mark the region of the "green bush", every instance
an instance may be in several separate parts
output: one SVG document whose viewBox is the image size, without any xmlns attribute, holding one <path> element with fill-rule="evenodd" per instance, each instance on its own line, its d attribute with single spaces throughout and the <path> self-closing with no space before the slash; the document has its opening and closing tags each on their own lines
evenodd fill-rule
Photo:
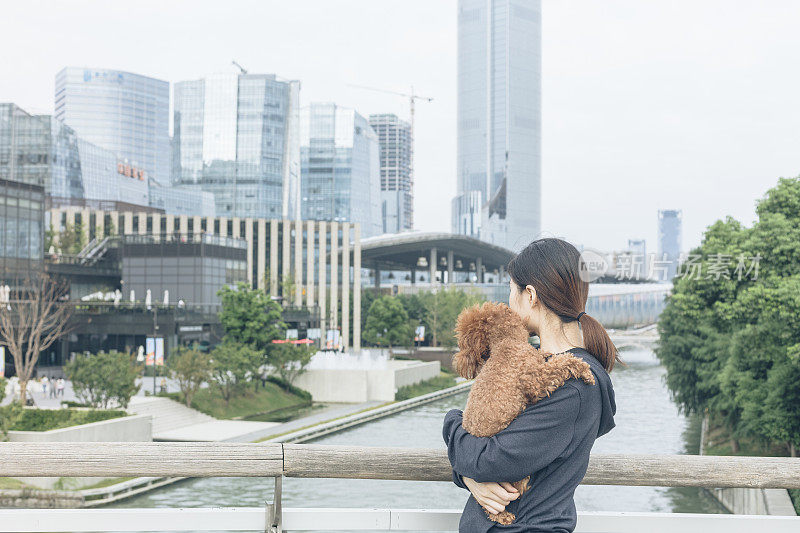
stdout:
<svg viewBox="0 0 800 533">
<path fill-rule="evenodd" d="M 7 385 L 8 382 L 6 378 L 2 377 L 0 377 L 0 402 L 2 402 L 5 397 L 5 393 Z"/>
<path fill-rule="evenodd" d="M 102 351 L 96 354 L 88 355 L 78 355 L 63 368 L 72 383 L 77 397 L 82 401 L 95 407 L 106 408 L 115 404 L 126 407 L 131 398 L 139 389 L 136 380 L 141 371 L 131 355 L 113 350 L 108 352 Z"/>
<path fill-rule="evenodd" d="M 52 410 L 42 409 L 23 409 L 10 424 L 9 430 L 24 431 L 46 431 L 118 418 L 128 415 L 124 410 L 89 410 L 67 409 Z M 9 406 L 0 408 L 0 417 L 10 416 Z"/>
</svg>

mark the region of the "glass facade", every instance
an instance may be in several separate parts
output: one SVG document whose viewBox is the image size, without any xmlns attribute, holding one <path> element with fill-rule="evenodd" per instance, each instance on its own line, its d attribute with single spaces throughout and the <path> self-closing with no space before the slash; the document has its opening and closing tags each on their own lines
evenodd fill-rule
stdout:
<svg viewBox="0 0 800 533">
<path fill-rule="evenodd" d="M 292 81 L 278 81 L 274 75 L 248 74 L 216 74 L 203 79 L 176 83 L 174 89 L 173 182 L 178 185 L 212 193 L 216 204 L 217 216 L 265 218 L 298 218 L 300 166 L 298 117 L 299 83 Z"/>
<path fill-rule="evenodd" d="M 377 136 L 366 119 L 352 109 L 344 108 L 331 103 L 315 103 L 301 111 L 302 211 L 303 219 L 360 223 L 364 237 L 382 233 L 382 223 L 380 201 L 380 149 Z"/>
<path fill-rule="evenodd" d="M 121 248 L 122 262 L 122 277 L 126 291 L 132 290 L 139 298 L 143 298 L 149 288 L 154 300 L 162 300 L 164 290 L 169 290 L 170 301 L 177 302 L 182 299 L 186 305 L 208 305 L 219 304 L 217 293 L 224 285 L 234 286 L 239 282 L 247 282 L 247 245 L 244 240 L 221 236 L 196 234 L 190 239 L 176 235 L 127 235 L 122 238 Z"/>
<path fill-rule="evenodd" d="M 146 172 L 121 160 L 110 151 L 99 147 L 79 137 L 73 129 L 48 115 L 31 115 L 15 105 L 0 103 L 0 179 L 42 186 L 52 205 L 98 205 L 102 203 L 119 204 L 119 209 L 141 206 L 161 209 L 170 214 L 214 215 L 213 196 L 200 191 L 164 186 L 147 176 Z"/>
<path fill-rule="evenodd" d="M 145 170 L 148 176 L 165 185 L 169 184 L 170 174 L 169 103 L 169 82 L 136 74 L 114 70 L 68 67 L 63 69 L 55 77 L 55 118 L 68 125 L 82 138 L 134 166 Z"/>
<path fill-rule="evenodd" d="M 0 157 L 0 178 L 43 187 L 46 194 L 54 203 L 69 203 L 73 200 L 92 200 L 117 201 L 146 206 L 148 201 L 147 182 L 132 171 L 129 165 L 120 164 L 115 155 L 78 137 L 74 130 L 48 115 L 31 115 L 13 104 L 0 104 L 0 150 L 4 155 Z"/>
<path fill-rule="evenodd" d="M 382 233 L 396 233 L 413 229 L 413 179 L 412 172 L 413 142 L 410 124 L 393 114 L 370 115 L 369 121 L 378 138 L 380 147 L 380 169 Z"/>
<path fill-rule="evenodd" d="M 452 204 L 452 228 L 455 233 L 470 235 L 518 251 L 539 235 L 541 228 L 541 6 L 540 0 L 458 0 L 458 96 L 457 195 Z"/>
<path fill-rule="evenodd" d="M 40 267 L 43 255 L 43 234 L 44 191 L 42 187 L 38 186 L 4 180 L 0 180 L 0 273 L 4 278 L 25 276 Z"/>
<path fill-rule="evenodd" d="M 215 207 L 214 196 L 210 193 L 186 187 L 164 187 L 151 180 L 149 187 L 149 195 L 150 207 L 162 210 L 168 214 L 182 215 L 215 216 Z"/>
</svg>

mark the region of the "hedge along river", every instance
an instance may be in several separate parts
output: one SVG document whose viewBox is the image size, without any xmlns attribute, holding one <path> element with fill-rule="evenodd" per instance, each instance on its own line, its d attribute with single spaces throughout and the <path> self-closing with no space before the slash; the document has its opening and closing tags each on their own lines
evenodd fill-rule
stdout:
<svg viewBox="0 0 800 533">
<path fill-rule="evenodd" d="M 617 402 L 616 429 L 596 442 L 594 453 L 665 454 L 697 453 L 699 428 L 680 413 L 664 385 L 664 371 L 651 350 L 637 349 L 622 352 L 627 366 L 618 365 L 612 374 Z M 283 503 L 289 507 L 462 508 L 469 493 L 449 483 L 375 480 L 309 479 L 286 478 L 283 484 Z M 450 397 L 319 439 L 315 443 L 344 445 L 419 447 L 444 447 L 441 435 L 441 425 L 444 414 L 451 408 L 464 408 L 467 393 Z M 178 483 L 111 506 L 116 507 L 195 507 L 218 506 L 263 506 L 265 501 L 271 499 L 273 480 L 256 478 L 205 478 Z M 576 505 L 581 511 L 725 512 L 698 488 L 674 488 L 598 486 L 580 486 L 576 493 Z"/>
</svg>

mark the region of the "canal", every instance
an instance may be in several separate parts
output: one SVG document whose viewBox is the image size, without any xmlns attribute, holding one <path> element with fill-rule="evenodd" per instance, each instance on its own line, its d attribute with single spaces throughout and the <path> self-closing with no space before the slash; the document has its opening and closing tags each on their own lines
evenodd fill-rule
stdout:
<svg viewBox="0 0 800 533">
<path fill-rule="evenodd" d="M 598 440 L 594 448 L 595 453 L 680 454 L 697 452 L 698 428 L 679 412 L 664 384 L 664 370 L 658 363 L 653 352 L 646 349 L 632 349 L 622 352 L 627 366 L 618 366 L 612 374 L 617 400 L 617 427 L 609 434 Z M 408 508 L 462 508 L 469 493 L 448 483 L 372 480 L 308 479 L 285 479 L 283 503 L 288 507 L 377 507 Z M 319 444 L 415 447 L 444 447 L 441 438 L 441 422 L 448 409 L 465 407 L 466 394 L 461 394 L 319 439 Z M 216 506 L 261 506 L 271 498 L 273 480 L 254 478 L 205 478 L 180 483 L 113 505 L 117 507 L 193 507 Z M 592 511 L 717 512 L 724 512 L 713 500 L 697 489 L 638 487 L 582 486 L 575 492 L 578 510 Z"/>
</svg>

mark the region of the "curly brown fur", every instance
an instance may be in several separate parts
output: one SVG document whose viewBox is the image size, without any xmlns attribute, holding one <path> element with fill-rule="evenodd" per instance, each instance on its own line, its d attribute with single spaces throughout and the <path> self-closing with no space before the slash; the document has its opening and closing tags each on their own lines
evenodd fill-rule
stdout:
<svg viewBox="0 0 800 533">
<path fill-rule="evenodd" d="M 476 380 L 471 389 L 463 416 L 463 426 L 470 434 L 480 437 L 492 436 L 508 426 L 527 406 L 547 397 L 571 378 L 578 378 L 590 384 L 595 383 L 589 364 L 569 354 L 554 355 L 548 360 L 543 353 L 528 343 L 528 333 L 521 318 L 505 304 L 486 303 L 465 309 L 458 317 L 456 328 L 459 350 L 453 357 L 454 367 L 462 377 Z M 486 512 L 490 519 L 505 525 L 512 523 L 516 516 L 507 511 L 497 514 Z M 521 495 L 529 488 L 529 476 L 522 480 L 512 483 Z"/>
</svg>

